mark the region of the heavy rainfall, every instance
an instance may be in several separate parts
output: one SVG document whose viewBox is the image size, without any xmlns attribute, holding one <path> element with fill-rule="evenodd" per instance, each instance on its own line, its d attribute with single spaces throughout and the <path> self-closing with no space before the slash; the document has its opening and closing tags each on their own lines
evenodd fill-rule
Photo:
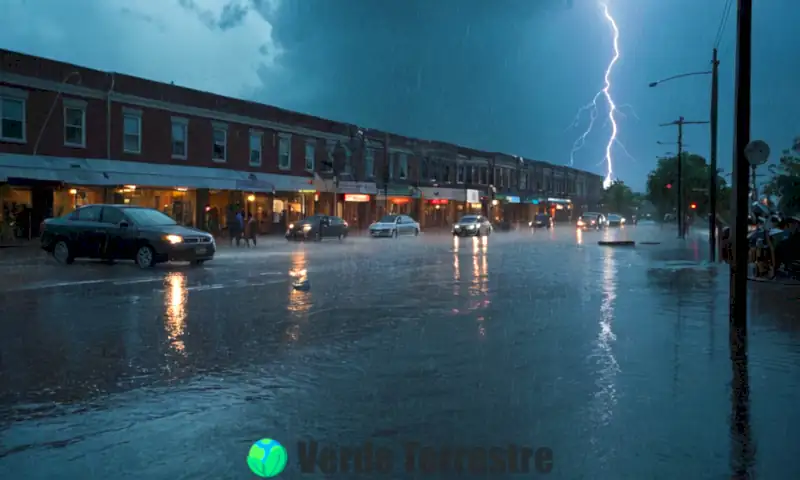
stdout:
<svg viewBox="0 0 800 480">
<path fill-rule="evenodd" d="M 0 28 L 0 479 L 146 478 L 398 478 L 525 477 L 561 479 L 794 478 L 800 469 L 797 447 L 800 356 L 800 141 L 776 107 L 760 107 L 792 96 L 780 81 L 773 89 L 750 64 L 769 55 L 766 43 L 751 35 L 751 0 L 609 2 L 561 0 L 497 3 L 340 0 L 312 5 L 296 0 L 200 0 L 106 8 L 92 2 L 9 2 Z M 756 2 L 756 14 L 786 25 L 784 10 Z M 675 22 L 703 35 L 674 35 Z M 71 25 L 77 9 L 91 29 Z"/>
</svg>

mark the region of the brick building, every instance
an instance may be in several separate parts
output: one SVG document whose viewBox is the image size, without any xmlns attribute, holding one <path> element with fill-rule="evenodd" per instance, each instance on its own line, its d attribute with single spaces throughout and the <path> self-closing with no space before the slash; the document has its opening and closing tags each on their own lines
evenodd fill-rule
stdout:
<svg viewBox="0 0 800 480">
<path fill-rule="evenodd" d="M 566 167 L 432 141 L 418 140 L 268 106 L 111 72 L 104 72 L 0 49 L 0 183 L 0 222 L 21 206 L 27 207 L 23 216 L 28 236 L 37 236 L 40 221 L 50 215 L 60 216 L 86 203 L 130 203 L 159 209 L 182 223 L 212 230 L 224 229 L 226 208 L 238 204 L 257 217 L 262 233 L 283 232 L 287 223 L 315 212 L 340 215 L 354 227 L 363 228 L 384 213 L 400 212 L 412 215 L 426 227 L 445 226 L 465 212 L 485 211 L 498 220 L 524 221 L 538 210 L 568 211 L 596 204 L 602 187 L 600 176 Z"/>
</svg>

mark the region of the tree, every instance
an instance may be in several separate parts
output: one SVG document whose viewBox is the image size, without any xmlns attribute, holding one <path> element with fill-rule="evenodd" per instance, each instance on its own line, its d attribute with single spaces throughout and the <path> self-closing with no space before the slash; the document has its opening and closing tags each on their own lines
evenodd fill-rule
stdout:
<svg viewBox="0 0 800 480">
<path fill-rule="evenodd" d="M 778 207 L 784 214 L 791 215 L 797 214 L 800 210 L 800 156 L 797 155 L 800 150 L 800 143 L 796 139 L 794 148 L 784 150 L 777 165 L 769 169 L 773 174 L 771 181 L 765 186 L 764 190 L 767 195 L 778 197 Z"/>
<path fill-rule="evenodd" d="M 647 185 L 647 198 L 655 207 L 660 215 L 675 212 L 677 208 L 678 192 L 678 160 L 676 156 L 659 159 L 657 166 L 648 176 Z M 710 167 L 702 156 L 685 152 L 682 157 L 683 161 L 682 172 L 684 211 L 688 211 L 690 205 L 694 204 L 698 207 L 693 212 L 702 216 L 709 214 L 709 179 Z M 717 180 L 717 212 L 726 219 L 729 209 L 730 190 L 725 179 L 718 175 Z"/>
<path fill-rule="evenodd" d="M 601 202 L 607 211 L 627 215 L 631 214 L 638 206 L 638 199 L 636 194 L 626 185 L 621 181 L 614 181 L 610 186 L 603 191 L 601 198 Z"/>
</svg>

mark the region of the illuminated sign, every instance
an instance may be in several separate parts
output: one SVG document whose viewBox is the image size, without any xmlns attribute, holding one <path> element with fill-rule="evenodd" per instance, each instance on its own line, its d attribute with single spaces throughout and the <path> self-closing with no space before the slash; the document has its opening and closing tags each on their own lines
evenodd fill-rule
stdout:
<svg viewBox="0 0 800 480">
<path fill-rule="evenodd" d="M 370 200 L 370 196 L 365 194 L 345 194 L 344 197 L 345 202 L 369 202 Z"/>
<path fill-rule="evenodd" d="M 516 196 L 506 196 L 506 201 L 509 203 L 520 203 L 520 197 Z"/>
<path fill-rule="evenodd" d="M 409 203 L 411 199 L 407 197 L 397 197 L 393 198 L 390 198 L 390 201 L 394 204 L 400 205 L 403 204 L 407 204 Z"/>
<path fill-rule="evenodd" d="M 440 199 L 436 198 L 438 199 L 430 199 L 429 202 L 430 204 L 437 205 L 446 205 L 450 202 L 449 201 L 448 199 Z"/>
</svg>

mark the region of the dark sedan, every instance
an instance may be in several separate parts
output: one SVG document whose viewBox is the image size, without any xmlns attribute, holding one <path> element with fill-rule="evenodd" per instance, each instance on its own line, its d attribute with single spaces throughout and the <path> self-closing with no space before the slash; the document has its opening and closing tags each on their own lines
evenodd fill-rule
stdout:
<svg viewBox="0 0 800 480">
<path fill-rule="evenodd" d="M 529 227 L 534 228 L 544 228 L 548 229 L 551 228 L 553 222 L 551 217 L 546 214 L 537 214 L 533 221 L 529 222 Z"/>
<path fill-rule="evenodd" d="M 598 213 L 590 212 L 585 213 L 578 219 L 577 224 L 578 229 L 588 230 L 591 229 L 603 229 L 606 225 L 606 219 L 602 214 Z"/>
<path fill-rule="evenodd" d="M 486 236 L 490 235 L 493 229 L 492 225 L 486 217 L 478 215 L 468 215 L 461 218 L 453 228 L 453 236 Z"/>
<path fill-rule="evenodd" d="M 342 218 L 334 216 L 318 215 L 313 215 L 288 226 L 285 236 L 287 240 L 306 240 L 311 239 L 315 241 L 320 241 L 326 238 L 338 238 L 340 240 L 348 236 L 348 224 Z"/>
<path fill-rule="evenodd" d="M 199 229 L 178 225 L 172 218 L 154 209 L 125 205 L 86 205 L 66 216 L 45 220 L 41 241 L 42 248 L 53 255 L 56 260 L 65 264 L 72 264 L 76 258 L 87 258 L 108 260 L 134 260 L 139 267 L 146 268 L 168 261 L 187 261 L 199 265 L 213 258 L 216 251 L 216 245 L 212 235 Z"/>
<path fill-rule="evenodd" d="M 620 215 L 616 214 L 609 214 L 607 218 L 607 225 L 610 227 L 623 227 L 626 223 L 626 219 Z"/>
</svg>

